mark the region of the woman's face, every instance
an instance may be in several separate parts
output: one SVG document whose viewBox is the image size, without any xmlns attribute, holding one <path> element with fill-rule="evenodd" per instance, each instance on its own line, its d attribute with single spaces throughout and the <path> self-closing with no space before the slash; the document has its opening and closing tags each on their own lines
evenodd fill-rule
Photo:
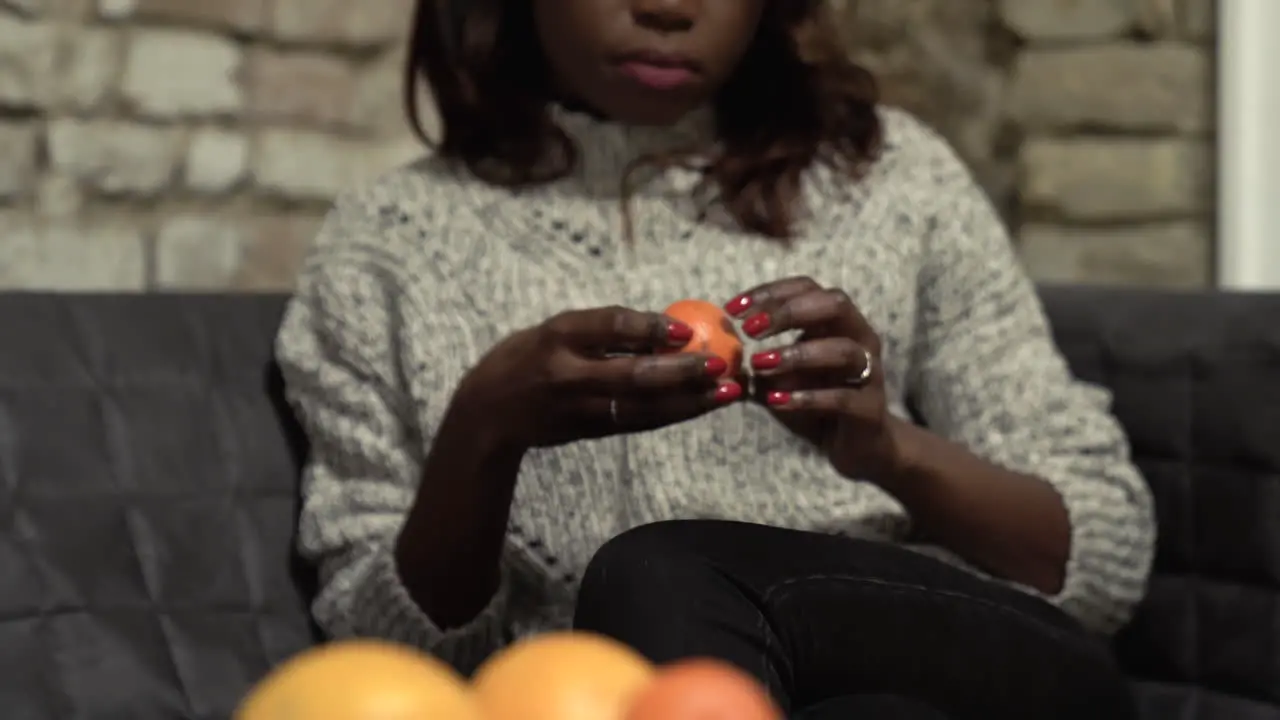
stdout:
<svg viewBox="0 0 1280 720">
<path fill-rule="evenodd" d="M 533 0 L 537 28 L 560 93 L 612 119 L 630 124 L 659 125 L 673 123 L 691 110 L 708 101 L 728 79 L 753 40 L 766 0 Z"/>
</svg>

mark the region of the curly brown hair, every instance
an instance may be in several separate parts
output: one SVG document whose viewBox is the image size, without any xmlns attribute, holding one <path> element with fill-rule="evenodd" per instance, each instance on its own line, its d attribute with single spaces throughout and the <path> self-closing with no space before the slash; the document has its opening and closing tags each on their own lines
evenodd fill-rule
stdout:
<svg viewBox="0 0 1280 720">
<path fill-rule="evenodd" d="M 774 0 L 768 4 L 756 37 L 735 73 L 715 97 L 715 120 L 721 151 L 704 166 L 700 192 L 708 192 L 745 230 L 784 240 L 791 238 L 805 171 L 817 161 L 856 179 L 878 155 L 883 135 L 876 109 L 878 90 L 872 74 L 849 59 L 827 0 Z M 451 14 L 459 0 L 418 0 L 404 79 L 405 104 L 413 130 L 443 158 L 459 161 L 478 177 L 502 186 L 516 187 L 553 181 L 573 171 L 578 149 L 547 111 L 553 95 L 529 0 L 468 0 L 464 19 Z M 419 82 L 429 83 L 442 125 L 442 136 L 434 143 L 424 128 Z M 641 159 L 648 162 L 677 163 L 679 157 Z"/>
</svg>

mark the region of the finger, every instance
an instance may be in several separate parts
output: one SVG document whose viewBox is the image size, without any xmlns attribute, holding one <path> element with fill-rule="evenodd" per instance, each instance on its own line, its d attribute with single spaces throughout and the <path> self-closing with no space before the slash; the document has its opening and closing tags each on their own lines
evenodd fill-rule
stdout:
<svg viewBox="0 0 1280 720">
<path fill-rule="evenodd" d="M 617 306 L 564 312 L 548 321 L 547 328 L 556 339 L 581 352 L 592 353 L 646 352 L 666 347 L 681 347 L 693 337 L 693 331 L 687 325 L 658 313 L 643 312 Z"/>
<path fill-rule="evenodd" d="M 818 289 L 822 286 L 809 277 L 795 276 L 760 285 L 748 290 L 726 303 L 725 310 L 733 317 L 743 317 L 749 312 L 767 312 L 795 296 Z"/>
<path fill-rule="evenodd" d="M 754 354 L 750 361 L 753 372 L 762 377 L 779 377 L 793 374 L 835 378 L 837 383 L 862 384 L 868 381 L 875 368 L 870 351 L 851 338 L 837 336 L 803 341 L 788 346 L 764 351 Z"/>
<path fill-rule="evenodd" d="M 588 401 L 588 412 L 615 428 L 619 432 L 640 432 L 659 428 L 696 418 L 718 408 L 731 404 L 742 398 L 744 389 L 736 382 L 726 381 L 713 389 L 697 393 L 683 393 L 661 394 L 643 397 L 596 397 Z"/>
<path fill-rule="evenodd" d="M 824 389 L 799 389 L 791 391 L 773 391 L 767 394 L 765 401 L 770 408 L 778 412 L 832 415 L 836 414 L 852 417 L 864 417 L 869 419 L 876 416 L 879 400 L 871 394 L 863 393 L 851 388 L 828 388 Z"/>
<path fill-rule="evenodd" d="M 850 337 L 877 351 L 878 339 L 873 329 L 847 293 L 841 290 L 821 289 L 793 297 L 771 312 L 757 313 L 743 322 L 743 332 L 758 340 L 794 330 L 805 331 L 812 335 Z"/>
<path fill-rule="evenodd" d="M 808 387 L 823 387 L 823 384 L 816 383 L 811 379 L 801 375 L 791 374 L 772 376 L 764 376 L 755 373 L 751 378 L 749 383 L 752 396 L 762 400 L 768 393 L 776 391 L 790 391 Z"/>
<path fill-rule="evenodd" d="M 717 381 L 728 369 L 727 363 L 719 357 L 702 354 L 685 354 L 643 355 L 600 359 L 584 358 L 567 353 L 557 357 L 552 366 L 553 383 L 565 390 L 612 396 L 629 395 L 686 389 L 700 390 L 714 387 Z"/>
</svg>

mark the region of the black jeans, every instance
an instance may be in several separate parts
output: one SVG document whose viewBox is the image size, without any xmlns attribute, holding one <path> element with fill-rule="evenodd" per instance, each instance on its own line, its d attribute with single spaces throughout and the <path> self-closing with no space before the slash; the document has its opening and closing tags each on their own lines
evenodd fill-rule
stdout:
<svg viewBox="0 0 1280 720">
<path fill-rule="evenodd" d="M 643 526 L 615 537 L 598 551 L 583 578 L 573 625 L 619 639 L 658 663 L 699 655 L 727 660 L 763 680 L 790 716 L 812 720 L 906 719 L 997 720 L 1004 718 L 1133 720 L 1136 716 L 1126 684 L 1104 644 L 1047 602 L 894 545 L 743 523 L 712 521 L 672 521 Z"/>
</svg>

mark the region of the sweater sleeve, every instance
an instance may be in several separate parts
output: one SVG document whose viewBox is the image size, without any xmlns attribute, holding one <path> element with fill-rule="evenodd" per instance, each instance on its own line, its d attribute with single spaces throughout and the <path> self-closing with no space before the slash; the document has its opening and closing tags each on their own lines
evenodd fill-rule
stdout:
<svg viewBox="0 0 1280 720">
<path fill-rule="evenodd" d="M 368 233 L 373 239 L 389 229 L 378 227 L 377 214 L 355 202 L 340 202 L 323 227 L 283 321 L 275 349 L 289 399 L 309 441 L 309 456 L 304 470 L 299 542 L 301 551 L 319 570 L 320 590 L 312 611 L 321 628 L 332 637 L 379 637 L 420 647 L 467 673 L 501 643 L 509 584 L 505 567 L 499 591 L 482 612 L 467 625 L 443 631 L 417 606 L 401 581 L 393 555 L 393 546 L 417 491 L 422 461 L 451 393 L 447 360 L 426 355 L 424 338 L 447 336 L 453 329 L 431 325 L 454 313 L 425 313 L 400 277 L 402 270 L 391 260 L 353 248 L 351 233 Z"/>
<path fill-rule="evenodd" d="M 1009 469 L 1043 478 L 1062 496 L 1071 522 L 1071 547 L 1063 590 L 1049 599 L 1094 631 L 1111 634 L 1123 624 L 1144 594 L 1154 552 L 1155 524 L 1151 492 L 1130 459 L 1126 435 L 1109 411 L 1110 394 L 1076 380 L 1054 342 L 1036 290 L 1016 256 L 1000 218 L 963 164 L 944 141 L 921 128 L 932 187 L 930 229 L 921 275 L 916 347 L 909 393 L 930 429 Z"/>
</svg>

